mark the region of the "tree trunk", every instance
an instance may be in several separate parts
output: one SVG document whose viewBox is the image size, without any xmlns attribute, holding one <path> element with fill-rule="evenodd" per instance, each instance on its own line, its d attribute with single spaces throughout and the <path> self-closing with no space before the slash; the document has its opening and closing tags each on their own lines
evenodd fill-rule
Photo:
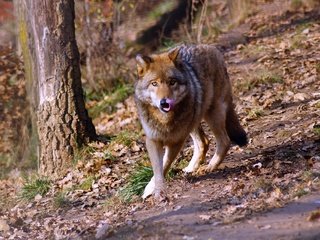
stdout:
<svg viewBox="0 0 320 240">
<path fill-rule="evenodd" d="M 74 0 L 18 0 L 18 13 L 19 37 L 24 59 L 28 90 L 33 113 L 36 117 L 36 122 L 39 139 L 39 172 L 47 176 L 56 177 L 60 175 L 72 161 L 75 152 L 82 144 L 87 142 L 96 138 L 95 130 L 85 108 L 83 92 L 81 84 L 81 79 L 79 61 L 79 54 L 75 38 L 74 17 Z"/>
</svg>

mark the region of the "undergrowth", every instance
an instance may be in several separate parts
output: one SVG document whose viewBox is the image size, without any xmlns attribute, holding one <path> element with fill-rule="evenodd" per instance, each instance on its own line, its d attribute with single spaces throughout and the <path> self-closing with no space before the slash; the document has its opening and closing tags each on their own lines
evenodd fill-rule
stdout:
<svg viewBox="0 0 320 240">
<path fill-rule="evenodd" d="M 80 161 L 87 158 L 87 157 L 91 157 L 90 156 L 95 150 L 94 148 L 88 145 L 82 147 L 78 149 L 77 148 L 74 154 L 73 161 L 73 165 L 75 165 Z"/>
<path fill-rule="evenodd" d="M 153 175 L 153 171 L 151 167 L 150 166 L 138 165 L 132 173 L 128 179 L 128 181 L 126 185 L 120 190 L 119 195 L 121 199 L 125 202 L 130 202 L 134 196 L 141 196 L 146 186 L 151 179 Z M 174 168 L 170 168 L 170 169 L 166 177 L 167 180 L 171 179 L 177 174 L 177 170 Z"/>
<path fill-rule="evenodd" d="M 65 192 L 61 191 L 62 192 L 58 192 L 54 197 L 53 201 L 54 207 L 59 208 L 67 207 L 70 206 L 71 202 L 70 201 L 67 197 Z"/>
<path fill-rule="evenodd" d="M 248 91 L 258 86 L 259 85 L 270 85 L 278 83 L 283 83 L 283 79 L 281 75 L 274 71 L 265 69 L 259 69 L 254 73 L 249 75 L 248 73 L 247 78 L 247 79 L 240 81 L 235 83 L 235 88 L 239 90 L 240 91 Z"/>
<path fill-rule="evenodd" d="M 89 113 L 90 117 L 94 118 L 98 117 L 101 112 L 112 113 L 116 108 L 116 104 L 120 102 L 122 102 L 132 94 L 134 90 L 133 91 L 133 86 L 128 84 L 118 84 L 112 91 L 108 93 L 103 93 L 100 95 L 96 93 L 91 93 L 87 95 L 88 101 L 93 100 L 97 100 L 102 99 L 94 104 L 90 109 L 89 107 Z"/>
<path fill-rule="evenodd" d="M 38 176 L 33 176 L 26 178 L 20 193 L 20 198 L 23 200 L 28 200 L 28 201 L 32 200 L 38 195 L 44 196 L 50 189 L 51 184 L 50 180 L 49 180 L 46 178 Z"/>
<path fill-rule="evenodd" d="M 113 146 L 115 144 L 120 144 L 124 145 L 128 147 L 134 142 L 140 139 L 142 134 L 142 132 L 137 132 L 125 130 L 120 132 L 116 135 L 117 136 L 111 138 L 110 146 L 109 148 Z"/>
<path fill-rule="evenodd" d="M 144 189 L 153 176 L 153 172 L 151 167 L 147 166 L 139 165 L 133 172 L 131 176 L 129 177 L 128 182 L 124 187 L 120 190 L 119 195 L 121 199 L 126 202 L 130 202 L 133 196 L 138 195 L 138 196 L 142 195 Z"/>
</svg>

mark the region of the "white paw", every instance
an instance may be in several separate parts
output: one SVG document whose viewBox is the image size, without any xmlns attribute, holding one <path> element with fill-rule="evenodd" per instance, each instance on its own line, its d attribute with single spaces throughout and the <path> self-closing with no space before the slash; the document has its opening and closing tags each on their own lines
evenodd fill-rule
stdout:
<svg viewBox="0 0 320 240">
<path fill-rule="evenodd" d="M 186 173 L 190 173 L 195 172 L 198 168 L 199 166 L 196 164 L 192 164 L 192 162 L 190 162 L 188 166 L 183 169 L 184 172 Z"/>
<path fill-rule="evenodd" d="M 195 171 L 196 170 L 192 167 L 188 166 L 186 167 L 182 170 L 186 173 L 191 173 Z"/>
<path fill-rule="evenodd" d="M 218 168 L 219 164 L 208 164 L 205 169 L 206 172 L 208 173 L 212 172 Z"/>
<path fill-rule="evenodd" d="M 152 178 L 145 188 L 144 191 L 143 195 L 142 196 L 143 199 L 147 199 L 146 198 L 154 193 L 155 185 L 154 177 L 152 177 Z"/>
</svg>

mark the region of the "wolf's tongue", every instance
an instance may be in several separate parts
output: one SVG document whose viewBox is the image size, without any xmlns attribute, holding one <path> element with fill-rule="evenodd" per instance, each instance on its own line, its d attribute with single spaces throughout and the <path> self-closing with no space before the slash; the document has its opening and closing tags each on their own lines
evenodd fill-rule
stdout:
<svg viewBox="0 0 320 240">
<path fill-rule="evenodd" d="M 166 112 L 168 112 L 173 108 L 174 104 L 174 100 L 170 99 L 166 99 L 166 101 L 162 106 L 162 110 Z"/>
<path fill-rule="evenodd" d="M 169 103 L 167 103 L 163 105 L 163 110 L 167 112 L 170 111 L 171 107 Z"/>
</svg>

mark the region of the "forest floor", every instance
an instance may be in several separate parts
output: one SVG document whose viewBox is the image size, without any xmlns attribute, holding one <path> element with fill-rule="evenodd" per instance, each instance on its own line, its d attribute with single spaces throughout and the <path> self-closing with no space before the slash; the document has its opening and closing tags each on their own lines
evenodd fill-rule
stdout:
<svg viewBox="0 0 320 240">
<path fill-rule="evenodd" d="M 6 179 L 0 180 L 0 239 L 183 239 L 187 240 L 198 239 L 320 239 L 320 52 L 320 11 L 287 12 L 274 5 L 266 6 L 262 12 L 251 16 L 236 30 L 219 38 L 223 46 L 228 67 L 228 71 L 234 87 L 236 109 L 250 139 L 248 146 L 243 149 L 233 146 L 219 169 L 211 173 L 200 173 L 193 175 L 185 175 L 181 170 L 192 155 L 192 147 L 188 141 L 173 168 L 175 173 L 168 181 L 168 203 L 156 205 L 150 198 L 143 202 L 137 195 L 130 202 L 122 201 L 118 190 L 125 186 L 131 173 L 140 165 L 148 164 L 144 143 L 144 138 L 137 116 L 132 96 L 117 104 L 111 113 L 103 112 L 93 120 L 99 134 L 113 136 L 108 144 L 97 142 L 92 144 L 81 153 L 82 157 L 64 177 L 52 183 L 49 192 L 45 195 L 37 195 L 30 201 L 17 201 L 16 197 L 24 180 L 13 170 Z M 15 87 L 21 87 L 21 82 L 3 77 L 0 81 L 6 82 L 10 80 L 12 84 L 0 89 L 0 98 L 4 98 Z M 207 160 L 214 154 L 214 138 L 203 124 L 210 137 L 211 143 L 207 156 Z M 88 103 L 89 108 L 101 103 L 97 101 Z M 7 66 L 6 58 L 1 58 L 1 66 Z M 233 46 L 238 41 L 234 48 L 228 48 L 228 39 Z M 9 99 L 1 99 L 5 104 Z M 3 124 L 7 120 L 3 116 Z"/>
</svg>

